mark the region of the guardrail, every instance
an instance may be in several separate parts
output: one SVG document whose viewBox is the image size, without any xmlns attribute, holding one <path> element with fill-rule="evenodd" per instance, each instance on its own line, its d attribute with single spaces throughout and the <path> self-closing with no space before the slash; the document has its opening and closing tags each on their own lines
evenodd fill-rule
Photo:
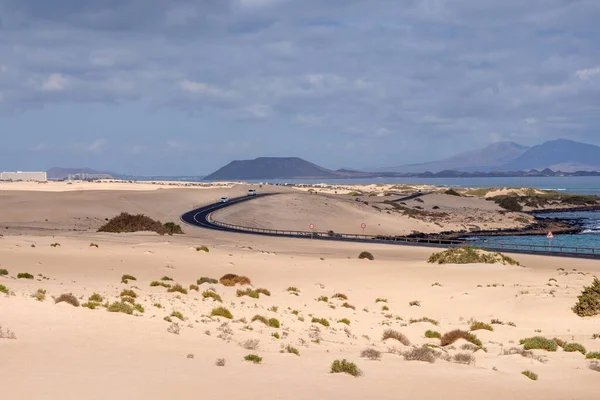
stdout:
<svg viewBox="0 0 600 400">
<path fill-rule="evenodd" d="M 286 236 L 300 238 L 327 240 L 343 240 L 373 243 L 413 245 L 420 246 L 449 248 L 468 245 L 470 242 L 463 240 L 395 237 L 391 236 L 355 234 L 348 234 L 332 232 L 318 232 L 291 230 L 283 230 L 248 227 L 221 222 L 212 219 L 212 215 L 209 215 L 211 222 L 218 226 L 245 232 L 273 236 Z M 589 258 L 600 258 L 600 248 L 587 248 L 575 247 L 526 244 L 495 242 L 477 242 L 472 244 L 479 248 L 498 251 L 499 250 L 518 253 L 527 253 L 562 256 L 589 256 Z"/>
</svg>

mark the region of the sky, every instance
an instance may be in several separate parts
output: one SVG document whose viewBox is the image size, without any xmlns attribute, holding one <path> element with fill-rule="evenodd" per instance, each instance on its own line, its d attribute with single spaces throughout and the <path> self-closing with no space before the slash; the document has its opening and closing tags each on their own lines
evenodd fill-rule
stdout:
<svg viewBox="0 0 600 400">
<path fill-rule="evenodd" d="M 45 170 L 55 166 L 92 168 L 136 175 L 206 175 L 234 159 L 250 159 L 261 156 L 297 156 L 329 168 L 383 167 L 430 161 L 507 139 L 529 146 L 560 137 L 600 145 L 600 0 L 587 0 L 29 0 L 0 0 L 0 170 Z"/>
</svg>

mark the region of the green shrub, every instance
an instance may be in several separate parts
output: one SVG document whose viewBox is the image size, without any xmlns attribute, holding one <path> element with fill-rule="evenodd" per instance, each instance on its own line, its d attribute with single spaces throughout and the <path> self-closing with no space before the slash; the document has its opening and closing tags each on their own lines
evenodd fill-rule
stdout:
<svg viewBox="0 0 600 400">
<path fill-rule="evenodd" d="M 388 301 L 387 299 L 383 298 L 377 298 L 376 301 L 376 303 L 382 302 L 387 303 Z"/>
<path fill-rule="evenodd" d="M 505 265 L 521 265 L 516 260 L 497 252 L 489 252 L 469 246 L 462 246 L 460 247 L 451 248 L 441 252 L 432 254 L 428 259 L 428 263 L 447 264 L 467 264 L 476 263 L 495 264 L 497 263 Z"/>
<path fill-rule="evenodd" d="M 5 276 L 9 274 L 8 270 L 4 269 L 0 269 L 0 276 Z"/>
<path fill-rule="evenodd" d="M 126 274 L 122 276 L 121 282 L 125 284 L 127 284 L 129 280 L 133 280 L 133 281 L 137 280 L 136 277 L 135 277 L 131 275 Z"/>
<path fill-rule="evenodd" d="M 177 292 L 188 295 L 188 291 L 179 284 L 175 284 L 175 285 L 169 288 L 168 288 L 167 292 L 174 293 L 172 292 Z"/>
<path fill-rule="evenodd" d="M 17 278 L 20 279 L 32 279 L 35 277 L 31 274 L 26 272 L 27 273 L 18 273 Z"/>
<path fill-rule="evenodd" d="M 526 370 L 528 371 L 524 371 L 521 373 L 530 379 L 535 381 L 538 380 L 538 375 L 532 372 L 532 371 Z"/>
<path fill-rule="evenodd" d="M 160 279 L 163 281 L 172 281 L 174 280 L 170 277 L 168 276 L 164 276 Z"/>
<path fill-rule="evenodd" d="M 141 313 L 144 313 L 145 311 L 144 307 L 140 304 L 134 304 L 133 308 L 137 311 Z"/>
<path fill-rule="evenodd" d="M 582 292 L 578 297 L 578 301 L 573 308 L 574 312 L 581 317 L 585 317 L 594 316 L 600 314 L 600 280 L 596 277 L 591 285 L 584 288 Z"/>
<path fill-rule="evenodd" d="M 178 234 L 183 234 L 183 232 L 181 226 L 173 222 L 168 222 L 163 225 L 169 235 Z"/>
<path fill-rule="evenodd" d="M 244 290 L 237 289 L 237 297 L 241 297 L 246 296 L 257 299 L 259 298 L 259 293 L 256 291 L 249 288 L 248 288 Z"/>
<path fill-rule="evenodd" d="M 342 323 L 347 325 L 351 325 L 349 324 L 351 323 L 349 319 L 345 318 L 338 320 L 338 323 Z"/>
<path fill-rule="evenodd" d="M 87 302 L 83 304 L 80 306 L 82 307 L 88 308 L 94 310 L 99 307 L 100 307 L 100 304 L 96 302 Z"/>
<path fill-rule="evenodd" d="M 32 293 L 32 297 L 41 302 L 45 300 L 47 291 L 43 289 L 38 289 L 33 295 Z"/>
<path fill-rule="evenodd" d="M 600 360 L 600 352 L 588 352 L 586 356 L 587 359 L 596 359 Z"/>
<path fill-rule="evenodd" d="M 273 328 L 280 328 L 280 322 L 278 320 L 274 318 L 270 318 L 268 321 L 268 325 Z"/>
<path fill-rule="evenodd" d="M 129 314 L 133 314 L 134 309 L 130 304 L 123 302 L 114 302 L 107 307 L 107 311 L 109 312 L 113 312 Z"/>
<path fill-rule="evenodd" d="M 221 296 L 217 293 L 209 290 L 210 291 L 205 291 L 202 293 L 202 297 L 205 298 L 211 298 L 215 301 L 222 302 L 222 300 Z"/>
<path fill-rule="evenodd" d="M 426 323 L 430 323 L 436 326 L 440 325 L 438 324 L 440 323 L 436 320 L 426 317 L 421 317 L 423 318 L 415 319 L 412 318 L 409 320 L 409 324 L 420 323 L 424 322 Z"/>
<path fill-rule="evenodd" d="M 533 337 L 520 340 L 520 344 L 523 345 L 525 350 L 530 350 L 537 349 L 544 350 L 552 352 L 556 351 L 558 346 L 556 341 L 545 338 L 540 336 L 535 336 L 537 337 Z"/>
<path fill-rule="evenodd" d="M 151 287 L 154 287 L 161 286 L 165 288 L 169 288 L 172 286 L 164 282 L 152 281 L 150 284 Z"/>
<path fill-rule="evenodd" d="M 364 251 L 360 253 L 358 257 L 359 259 L 363 259 L 374 260 L 374 256 L 369 252 Z"/>
<path fill-rule="evenodd" d="M 122 290 L 121 294 L 120 292 L 120 297 L 126 297 L 137 298 L 137 294 L 132 290 Z"/>
<path fill-rule="evenodd" d="M 291 346 L 292 345 L 287 345 L 285 349 L 286 352 L 292 354 L 296 354 L 294 355 L 300 356 L 300 353 L 298 349 Z"/>
<path fill-rule="evenodd" d="M 180 319 L 182 322 L 184 319 L 184 317 L 182 313 L 178 311 L 173 311 L 170 316 L 173 317 Z"/>
<path fill-rule="evenodd" d="M 491 199 L 502 208 L 506 210 L 516 212 L 520 212 L 523 210 L 523 206 L 519 202 L 519 201 L 516 197 L 508 196 L 496 196 Z"/>
<path fill-rule="evenodd" d="M 447 346 L 452 344 L 458 340 L 463 339 L 479 347 L 482 347 L 482 342 L 472 333 L 460 330 L 454 330 L 444 334 L 441 339 L 441 346 Z"/>
<path fill-rule="evenodd" d="M 259 321 L 266 325 L 267 326 L 269 326 L 269 320 L 265 317 L 260 315 L 256 315 L 252 318 L 251 322 L 258 321 Z"/>
<path fill-rule="evenodd" d="M 362 373 L 355 363 L 349 362 L 345 359 L 341 360 L 335 360 L 332 364 L 330 369 L 331 373 L 345 373 L 353 376 L 358 377 L 362 375 Z"/>
<path fill-rule="evenodd" d="M 209 249 L 207 246 L 202 245 L 197 247 L 196 246 L 196 250 L 197 252 L 202 251 L 208 253 L 209 253 L 210 250 Z"/>
<path fill-rule="evenodd" d="M 328 302 L 328 300 L 329 300 L 327 296 L 321 296 L 316 300 L 319 302 Z"/>
<path fill-rule="evenodd" d="M 383 306 L 382 309 L 382 311 L 389 311 L 389 307 L 387 306 Z"/>
<path fill-rule="evenodd" d="M 564 351 L 567 352 L 579 352 L 584 355 L 586 355 L 586 350 L 584 346 L 580 344 L 576 343 L 569 343 L 562 346 Z"/>
<path fill-rule="evenodd" d="M 127 296 L 123 296 L 122 298 L 121 296 L 121 301 L 127 303 L 129 303 L 133 305 L 135 304 L 135 299 L 132 297 Z"/>
<path fill-rule="evenodd" d="M 328 321 L 324 318 L 320 318 L 313 317 L 311 322 L 314 323 L 318 323 L 326 327 L 328 327 L 330 326 L 329 321 Z"/>
<path fill-rule="evenodd" d="M 63 294 L 59 296 L 59 297 L 55 299 L 55 304 L 63 302 L 67 303 L 75 307 L 79 307 L 81 305 L 80 304 L 78 300 L 75 296 L 70 293 L 66 294 Z"/>
<path fill-rule="evenodd" d="M 233 316 L 230 311 L 226 308 L 222 307 L 217 307 L 219 308 L 214 308 L 211 313 L 211 316 L 218 316 L 223 317 L 228 319 L 232 319 L 234 317 Z"/>
<path fill-rule="evenodd" d="M 472 323 L 470 329 L 472 331 L 480 330 L 484 330 L 493 331 L 494 330 L 492 326 L 482 322 L 476 321 Z"/>
<path fill-rule="evenodd" d="M 203 283 L 213 284 L 217 284 L 219 283 L 217 279 L 210 278 L 206 277 L 201 277 L 201 278 L 197 280 L 197 284 L 200 285 L 205 284 Z"/>
<path fill-rule="evenodd" d="M 9 291 L 7 287 L 1 284 L 0 285 L 0 293 L 9 294 Z"/>
<path fill-rule="evenodd" d="M 347 308 L 354 310 L 356 309 L 356 307 L 346 302 L 345 301 L 342 305 L 342 307 Z"/>
<path fill-rule="evenodd" d="M 97 293 L 93 293 L 89 298 L 88 300 L 92 302 L 96 302 L 100 303 L 104 301 L 104 297 Z"/>
<path fill-rule="evenodd" d="M 425 337 L 428 338 L 432 339 L 434 338 L 441 339 L 441 335 L 440 332 L 429 330 L 428 329 L 425 333 Z"/>
<path fill-rule="evenodd" d="M 277 339 L 280 339 L 280 336 L 278 332 L 275 332 L 271 334 L 271 336 Z"/>
<path fill-rule="evenodd" d="M 190 284 L 189 286 L 189 290 L 192 290 L 199 291 L 199 286 L 194 284 Z"/>
<path fill-rule="evenodd" d="M 262 357 L 259 356 L 254 354 L 251 354 L 246 356 L 243 358 L 247 361 L 254 362 L 252 363 L 258 364 L 262 362 Z"/>
</svg>

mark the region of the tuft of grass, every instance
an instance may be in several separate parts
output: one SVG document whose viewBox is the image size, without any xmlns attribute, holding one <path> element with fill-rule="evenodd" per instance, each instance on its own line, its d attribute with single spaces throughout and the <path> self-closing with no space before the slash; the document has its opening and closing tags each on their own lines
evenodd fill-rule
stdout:
<svg viewBox="0 0 600 400">
<path fill-rule="evenodd" d="M 255 315 L 251 320 L 251 322 L 258 321 L 262 322 L 264 325 L 269 326 L 269 321 L 266 317 L 259 315 Z"/>
<path fill-rule="evenodd" d="M 405 360 L 410 361 L 419 361 L 431 363 L 434 363 L 436 358 L 433 350 L 428 347 L 415 347 L 410 350 L 402 354 Z"/>
<path fill-rule="evenodd" d="M 520 340 L 520 344 L 523 345 L 525 350 L 532 350 L 537 349 L 544 350 L 552 352 L 556 352 L 558 345 L 555 340 L 551 340 L 540 336 L 533 337 Z"/>
<path fill-rule="evenodd" d="M 120 297 L 126 297 L 137 298 L 137 294 L 132 290 L 122 290 Z"/>
<path fill-rule="evenodd" d="M 300 356 L 300 353 L 298 349 L 297 348 L 290 346 L 292 345 L 287 345 L 285 349 L 286 353 L 295 354 L 295 355 Z"/>
<path fill-rule="evenodd" d="M 31 274 L 26 272 L 24 273 L 18 273 L 17 278 L 20 279 L 34 279 L 34 276 Z"/>
<path fill-rule="evenodd" d="M 586 359 L 595 359 L 600 360 L 600 352 L 590 352 L 586 354 Z"/>
<path fill-rule="evenodd" d="M 583 317 L 595 316 L 600 314 L 600 280 L 596 277 L 590 286 L 586 286 L 578 297 L 578 301 L 572 309 L 578 316 Z"/>
<path fill-rule="evenodd" d="M 527 371 L 523 371 L 522 374 L 530 379 L 535 381 L 538 380 L 538 375 L 532 372 L 533 371 L 525 370 Z"/>
<path fill-rule="evenodd" d="M 262 357 L 259 356 L 254 354 L 250 354 L 246 356 L 245 355 L 244 360 L 251 362 L 255 364 L 260 364 L 262 361 Z"/>
<path fill-rule="evenodd" d="M 497 252 L 489 252 L 470 246 L 462 246 L 460 247 L 451 248 L 441 252 L 432 254 L 428 260 L 429 263 L 446 264 L 466 264 L 477 263 L 494 264 L 499 263 L 505 265 L 513 265 L 520 266 L 519 262 L 509 257 Z"/>
<path fill-rule="evenodd" d="M 94 293 L 87 299 L 92 302 L 96 302 L 100 303 L 104 301 L 104 297 L 97 293 Z"/>
<path fill-rule="evenodd" d="M 349 319 L 345 318 L 338 320 L 338 323 L 342 323 L 347 325 L 351 325 L 349 324 L 351 323 Z"/>
<path fill-rule="evenodd" d="M 352 309 L 352 310 L 356 310 L 356 307 L 346 302 L 345 301 L 342 305 L 342 307 Z"/>
<path fill-rule="evenodd" d="M 183 288 L 180 284 L 175 284 L 175 285 L 169 288 L 168 288 L 167 292 L 171 293 L 176 292 L 182 293 L 187 295 L 188 293 L 187 289 Z"/>
<path fill-rule="evenodd" d="M 247 277 L 243 276 L 239 276 L 235 274 L 227 274 L 222 277 L 221 277 L 219 281 L 222 285 L 230 287 L 238 284 L 242 286 L 251 284 L 251 280 Z"/>
<path fill-rule="evenodd" d="M 421 305 L 420 301 L 411 301 L 410 303 L 409 301 L 409 306 L 416 306 L 420 307 Z"/>
<path fill-rule="evenodd" d="M 78 300 L 73 294 L 69 293 L 67 294 L 63 294 L 59 296 L 59 297 L 55 299 L 55 304 L 63 302 L 70 304 L 75 307 L 79 307 L 81 305 L 80 304 Z"/>
<path fill-rule="evenodd" d="M 240 344 L 244 349 L 249 350 L 254 350 L 258 349 L 260 342 L 260 340 L 256 339 L 249 339 L 244 342 Z"/>
<path fill-rule="evenodd" d="M 428 330 L 425 333 L 425 337 L 428 338 L 432 339 L 434 338 L 441 339 L 442 336 L 441 336 L 440 332 L 436 331 Z"/>
<path fill-rule="evenodd" d="M 386 303 L 389 301 L 385 298 L 377 298 L 375 302 L 377 303 L 382 302 Z"/>
<path fill-rule="evenodd" d="M 441 339 L 441 346 L 447 346 L 452 344 L 458 340 L 463 339 L 479 347 L 483 347 L 481 341 L 472 333 L 460 330 L 454 330 L 444 334 Z"/>
<path fill-rule="evenodd" d="M 178 311 L 173 311 L 170 315 L 170 317 L 178 318 L 179 320 L 184 321 L 184 317 L 182 313 Z"/>
<path fill-rule="evenodd" d="M 330 326 L 329 321 L 324 318 L 319 318 L 313 317 L 311 321 L 313 323 L 317 323 L 322 325 L 326 327 L 328 327 Z"/>
<path fill-rule="evenodd" d="M 492 326 L 482 322 L 476 321 L 472 323 L 470 329 L 472 331 L 480 330 L 484 330 L 493 331 L 494 330 Z"/>
<path fill-rule="evenodd" d="M 215 284 L 219 283 L 217 279 L 206 277 L 201 277 L 201 278 L 197 280 L 197 285 L 201 285 L 205 283 L 211 284 Z"/>
<path fill-rule="evenodd" d="M 325 302 L 327 303 L 329 299 L 328 298 L 327 296 L 321 296 L 316 300 L 319 302 Z"/>
<path fill-rule="evenodd" d="M 218 316 L 223 317 L 228 319 L 232 319 L 234 317 L 233 316 L 229 310 L 227 308 L 223 307 L 217 307 L 219 308 L 214 308 L 211 312 L 211 316 Z"/>
<path fill-rule="evenodd" d="M 345 359 L 341 360 L 335 360 L 332 364 L 330 370 L 331 373 L 345 373 L 357 377 L 363 375 L 362 371 L 353 363 Z"/>
<path fill-rule="evenodd" d="M 197 252 L 203 251 L 204 252 L 209 253 L 210 251 L 208 247 L 203 245 L 199 246 L 195 248 Z"/>
<path fill-rule="evenodd" d="M 100 303 L 94 302 L 87 302 L 83 304 L 80 306 L 82 307 L 88 308 L 94 310 L 102 305 L 98 304 Z"/>
<path fill-rule="evenodd" d="M 0 269 L 0 276 L 7 276 L 9 274 L 8 270 L 4 269 Z"/>
<path fill-rule="evenodd" d="M 423 318 L 415 319 L 411 318 L 409 321 L 409 324 L 419 323 L 423 322 L 430 323 L 433 325 L 438 326 L 439 324 L 440 323 L 436 320 L 426 317 L 421 317 Z"/>
<path fill-rule="evenodd" d="M 113 312 L 129 314 L 133 314 L 134 309 L 130 304 L 123 302 L 114 302 L 107 307 L 107 311 L 109 312 Z"/>
<path fill-rule="evenodd" d="M 271 294 L 269 290 L 263 288 L 260 288 L 256 289 L 256 291 L 257 293 L 262 294 L 266 296 L 271 296 Z"/>
<path fill-rule="evenodd" d="M 270 292 L 265 289 L 259 289 L 255 290 L 248 288 L 244 290 L 237 289 L 237 297 L 241 297 L 246 296 L 257 299 L 259 298 L 259 294 L 262 293 L 264 294 L 266 292 L 268 296 L 270 296 Z"/>
<path fill-rule="evenodd" d="M 134 304 L 133 307 L 135 310 L 141 313 L 144 313 L 145 311 L 144 307 L 140 304 Z"/>
<path fill-rule="evenodd" d="M 45 300 L 47 291 L 44 289 L 39 288 L 36 292 L 32 294 L 32 297 L 41 302 Z"/>
<path fill-rule="evenodd" d="M 205 298 L 211 298 L 215 301 L 222 302 L 222 300 L 221 296 L 217 293 L 210 290 L 202 292 L 202 297 Z"/>
<path fill-rule="evenodd" d="M 3 293 L 8 295 L 9 293 L 9 291 L 7 287 L 1 284 L 0 285 L 0 293 Z"/>
<path fill-rule="evenodd" d="M 161 279 L 161 281 L 173 281 L 173 278 L 172 278 L 168 276 L 163 276 Z"/>
<path fill-rule="evenodd" d="M 472 354 L 468 353 L 457 353 L 452 357 L 452 361 L 455 363 L 461 364 L 470 365 L 475 363 L 475 358 Z"/>
<path fill-rule="evenodd" d="M 561 346 L 565 352 L 579 352 L 584 355 L 586 355 L 586 350 L 584 346 L 580 344 L 576 343 L 568 343 L 563 346 Z"/>
<path fill-rule="evenodd" d="M 362 351 L 361 352 L 361 357 L 363 358 L 367 358 L 374 361 L 382 359 L 381 358 L 381 352 L 377 350 L 372 348 L 369 348 Z"/>
<path fill-rule="evenodd" d="M 121 283 L 127 284 L 129 280 L 135 281 L 137 280 L 136 277 L 133 276 L 128 274 L 126 274 L 122 276 Z"/>
<path fill-rule="evenodd" d="M 333 299 L 346 300 L 348 300 L 348 296 L 342 293 L 337 293 L 332 296 Z"/>
<path fill-rule="evenodd" d="M 403 334 L 397 331 L 391 329 L 387 329 L 383 334 L 382 339 L 384 341 L 388 339 L 394 339 L 406 346 L 408 346 L 411 344 L 408 338 Z"/>
<path fill-rule="evenodd" d="M 189 287 L 190 292 L 192 290 L 199 291 L 199 286 L 194 284 L 190 284 Z"/>
<path fill-rule="evenodd" d="M 151 287 L 154 287 L 161 286 L 165 288 L 170 288 L 171 286 L 171 285 L 164 282 L 154 281 L 153 280 L 150 284 Z"/>
</svg>

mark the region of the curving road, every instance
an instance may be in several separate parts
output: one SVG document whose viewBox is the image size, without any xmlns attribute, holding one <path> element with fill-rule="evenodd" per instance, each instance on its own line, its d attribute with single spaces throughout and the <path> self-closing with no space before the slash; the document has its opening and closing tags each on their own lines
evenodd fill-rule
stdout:
<svg viewBox="0 0 600 400">
<path fill-rule="evenodd" d="M 211 214 L 218 210 L 237 204 L 258 198 L 275 195 L 280 193 L 269 193 L 253 196 L 247 196 L 230 199 L 228 203 L 215 203 L 187 212 L 181 216 L 181 221 L 189 225 L 209 229 L 235 233 L 240 233 L 276 237 L 284 237 L 367 243 L 376 243 L 398 245 L 427 247 L 446 248 L 464 245 L 465 241 L 459 241 L 424 239 L 412 239 L 390 238 L 363 235 L 316 232 L 308 232 L 288 230 L 273 230 L 238 226 L 212 221 Z M 502 251 L 512 253 L 583 258 L 594 259 L 600 259 L 600 249 L 586 249 L 550 247 L 500 243 L 478 243 L 477 246 L 493 251 Z"/>
</svg>

